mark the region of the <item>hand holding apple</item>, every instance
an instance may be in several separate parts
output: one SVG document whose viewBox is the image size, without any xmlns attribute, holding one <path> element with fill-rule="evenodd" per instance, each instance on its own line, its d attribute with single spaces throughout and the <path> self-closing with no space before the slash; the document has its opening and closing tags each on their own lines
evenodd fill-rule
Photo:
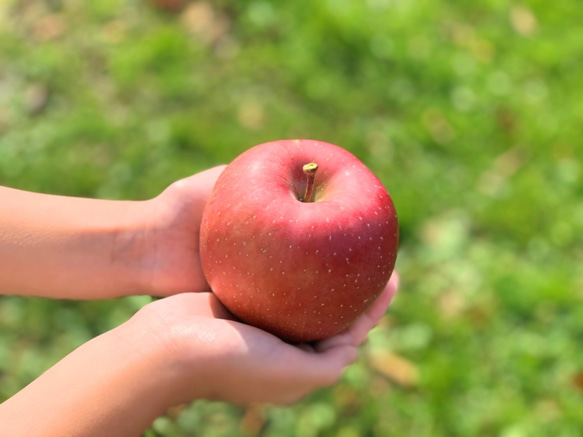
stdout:
<svg viewBox="0 0 583 437">
<path fill-rule="evenodd" d="M 377 177 L 360 161 L 348 151 L 328 143 L 311 140 L 283 140 L 257 146 L 245 152 L 233 161 L 219 177 L 203 214 L 200 239 L 200 252 L 203 271 L 215 295 L 230 311 L 243 321 L 273 333 L 286 341 L 301 342 L 325 339 L 346 330 L 375 300 L 386 286 L 394 268 L 398 245 L 398 224 L 395 209 L 389 194 Z"/>
</svg>

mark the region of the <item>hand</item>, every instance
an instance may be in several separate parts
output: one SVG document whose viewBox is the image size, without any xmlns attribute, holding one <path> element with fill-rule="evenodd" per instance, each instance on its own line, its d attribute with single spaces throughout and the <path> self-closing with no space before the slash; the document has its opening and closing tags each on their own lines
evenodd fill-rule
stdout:
<svg viewBox="0 0 583 437">
<path fill-rule="evenodd" d="M 198 242 L 202 212 L 216 180 L 223 168 L 217 167 L 176 182 L 154 199 L 143 201 L 123 201 L 56 196 L 0 187 L 0 294 L 14 294 L 61 298 L 89 299 L 108 298 L 134 294 L 169 295 L 181 292 L 208 290 L 200 264 Z"/>
<path fill-rule="evenodd" d="M 0 405 L 0 435 L 33 437 L 51 435 L 128 437 L 140 435 L 171 406 L 200 399 L 215 399 L 239 403 L 260 403 L 287 404 L 297 401 L 314 390 L 335 383 L 340 377 L 344 368 L 356 359 L 358 347 L 385 312 L 397 289 L 399 279 L 394 275 L 385 290 L 371 308 L 344 333 L 312 345 L 290 345 L 259 329 L 237 322 L 211 293 L 183 293 L 148 304 L 126 323 L 89 341 L 64 358 L 21 391 Z M 29 419 L 34 410 L 34 420 Z"/>
<path fill-rule="evenodd" d="M 190 293 L 177 295 L 151 303 L 142 309 L 135 317 L 135 321 L 150 329 L 151 338 L 158 338 L 179 364 L 176 382 L 177 401 L 181 403 L 203 398 L 239 403 L 259 402 L 264 403 L 287 404 L 297 401 L 315 389 L 333 384 L 340 378 L 345 367 L 357 359 L 357 349 L 386 311 L 398 288 L 398 277 L 396 272 L 382 294 L 368 311 L 364 314 L 344 333 L 311 345 L 291 345 L 264 331 L 237 321 L 212 293 Z"/>
<path fill-rule="evenodd" d="M 179 293 L 207 291 L 209 287 L 202 271 L 199 254 L 199 233 L 203 210 L 219 175 L 225 166 L 218 166 L 178 181 L 172 184 L 157 197 L 147 202 L 146 212 L 151 218 L 147 235 L 150 241 L 144 245 L 149 248 L 144 254 L 144 287 L 152 296 L 167 296 Z"/>
</svg>

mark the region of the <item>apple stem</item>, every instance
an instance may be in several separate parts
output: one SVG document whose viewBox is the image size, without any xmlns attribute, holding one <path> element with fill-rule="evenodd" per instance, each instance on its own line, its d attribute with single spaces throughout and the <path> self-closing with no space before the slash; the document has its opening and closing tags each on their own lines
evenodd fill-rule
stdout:
<svg viewBox="0 0 583 437">
<path fill-rule="evenodd" d="M 303 166 L 303 171 L 307 178 L 307 183 L 305 192 L 304 196 L 302 200 L 304 202 L 309 203 L 314 201 L 314 191 L 315 175 L 318 169 L 318 166 L 314 161 Z"/>
</svg>

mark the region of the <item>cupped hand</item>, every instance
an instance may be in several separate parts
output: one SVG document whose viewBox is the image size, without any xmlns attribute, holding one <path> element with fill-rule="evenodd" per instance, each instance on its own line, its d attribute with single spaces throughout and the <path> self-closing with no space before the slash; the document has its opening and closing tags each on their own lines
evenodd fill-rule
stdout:
<svg viewBox="0 0 583 437">
<path fill-rule="evenodd" d="M 334 337 L 309 345 L 291 345 L 264 331 L 237 321 L 212 293 L 187 293 L 169 297 L 149 304 L 135 316 L 137 320 L 147 324 L 153 336 L 157 336 L 164 345 L 164 350 L 173 360 L 176 378 L 175 394 L 178 402 L 189 402 L 195 399 L 214 399 L 237 403 L 250 403 L 255 402 L 279 404 L 287 404 L 297 401 L 316 389 L 334 384 L 341 377 L 343 370 L 357 358 L 358 348 L 366 338 L 369 332 L 383 316 L 398 288 L 398 276 L 394 274 L 384 291 L 369 310 L 364 314 L 346 331 Z"/>
<path fill-rule="evenodd" d="M 143 280 L 150 295 L 167 296 L 179 293 L 207 291 L 209 289 L 202 270 L 199 253 L 199 241 L 200 225 L 203 211 L 217 179 L 226 166 L 218 166 L 173 183 L 157 197 L 147 202 L 146 214 L 149 214 L 148 247 L 144 262 L 146 279 Z"/>
</svg>

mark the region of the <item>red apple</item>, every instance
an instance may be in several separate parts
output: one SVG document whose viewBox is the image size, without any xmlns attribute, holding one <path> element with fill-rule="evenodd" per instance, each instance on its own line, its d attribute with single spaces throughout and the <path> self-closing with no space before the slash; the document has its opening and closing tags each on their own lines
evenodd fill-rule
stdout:
<svg viewBox="0 0 583 437">
<path fill-rule="evenodd" d="M 335 145 L 313 140 L 283 140 L 259 145 L 248 150 L 235 159 L 219 177 L 203 214 L 200 249 L 203 270 L 211 288 L 220 301 L 242 321 L 268 331 L 289 342 L 305 342 L 327 338 L 343 331 L 374 302 L 389 280 L 395 264 L 398 245 L 398 223 L 395 208 L 387 191 L 375 175 L 351 153 Z"/>
</svg>

